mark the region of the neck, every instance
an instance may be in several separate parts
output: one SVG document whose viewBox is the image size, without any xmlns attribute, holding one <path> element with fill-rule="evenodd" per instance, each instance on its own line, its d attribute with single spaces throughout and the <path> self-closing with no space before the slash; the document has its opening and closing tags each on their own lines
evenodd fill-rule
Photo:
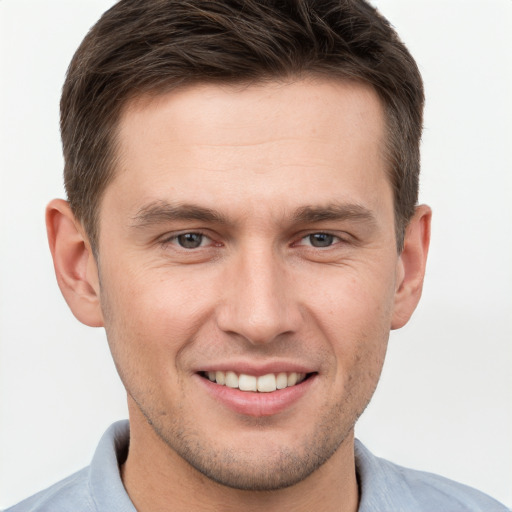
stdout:
<svg viewBox="0 0 512 512">
<path fill-rule="evenodd" d="M 129 456 L 121 469 L 123 483 L 138 512 L 188 512 L 192 510 L 199 512 L 232 511 L 256 512 L 274 510 L 292 510 L 299 512 L 315 510 L 343 512 L 356 512 L 358 507 L 358 489 L 355 469 L 353 432 L 347 437 L 329 460 L 307 478 L 293 486 L 273 491 L 252 491 L 233 489 L 217 483 L 201 474 L 171 449 L 154 431 L 144 419 L 131 417 Z"/>
</svg>

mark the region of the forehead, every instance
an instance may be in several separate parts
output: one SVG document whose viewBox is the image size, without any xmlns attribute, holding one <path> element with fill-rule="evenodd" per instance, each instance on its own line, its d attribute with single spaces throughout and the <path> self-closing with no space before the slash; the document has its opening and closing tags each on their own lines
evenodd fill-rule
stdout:
<svg viewBox="0 0 512 512">
<path fill-rule="evenodd" d="M 150 122 L 165 127 L 165 136 L 174 137 L 176 142 L 245 145 L 254 145 L 279 136 L 324 136 L 326 143 L 350 143 L 346 136 L 351 132 L 364 131 L 366 136 L 378 140 L 383 133 L 384 114 L 381 102 L 373 88 L 361 82 L 338 79 L 324 79 L 313 76 L 292 81 L 260 82 L 249 84 L 198 84 L 181 87 L 169 93 L 139 96 L 128 101 L 123 110 L 119 124 L 120 141 L 132 142 L 133 130 Z"/>
<path fill-rule="evenodd" d="M 282 208 L 295 208 L 312 203 L 349 200 L 353 202 L 378 201 L 379 190 L 371 190 L 375 181 L 387 181 L 383 153 L 385 125 L 383 107 L 373 89 L 358 82 L 309 79 L 290 82 L 277 82 L 248 85 L 195 85 L 154 97 L 147 96 L 132 100 L 125 108 L 119 124 L 118 139 L 118 164 L 115 178 L 107 188 L 106 196 L 122 188 L 123 207 L 140 209 L 145 203 L 170 199 L 189 203 L 192 198 L 207 207 L 222 204 L 227 209 L 242 203 L 246 208 L 267 201 Z"/>
</svg>

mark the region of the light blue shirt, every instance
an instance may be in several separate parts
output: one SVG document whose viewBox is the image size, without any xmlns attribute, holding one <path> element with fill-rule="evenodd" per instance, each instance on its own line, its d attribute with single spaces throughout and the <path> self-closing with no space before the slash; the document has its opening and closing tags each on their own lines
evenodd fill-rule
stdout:
<svg viewBox="0 0 512 512">
<path fill-rule="evenodd" d="M 371 454 L 360 442 L 356 440 L 355 449 L 357 471 L 361 494 L 360 499 L 359 512 L 508 512 L 505 507 L 490 497 L 474 489 L 433 474 L 403 468 Z M 96 450 L 91 465 L 45 490 L 4 511 L 7 512 L 137 512 L 125 490 L 120 477 L 119 464 L 126 456 L 129 439 L 129 425 L 127 421 L 121 421 L 112 425 L 103 436 Z"/>
</svg>

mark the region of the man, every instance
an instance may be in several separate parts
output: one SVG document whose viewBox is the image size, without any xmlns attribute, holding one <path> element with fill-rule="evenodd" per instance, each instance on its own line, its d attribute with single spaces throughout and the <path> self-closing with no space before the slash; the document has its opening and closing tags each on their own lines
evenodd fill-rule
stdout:
<svg viewBox="0 0 512 512">
<path fill-rule="evenodd" d="M 71 65 L 62 98 L 62 133 L 66 163 L 65 176 L 69 202 L 55 200 L 47 207 L 47 227 L 59 285 L 74 315 L 86 325 L 105 327 L 113 357 L 128 394 L 130 423 L 113 425 L 102 440 L 90 467 L 12 510 L 275 510 L 504 510 L 499 504 L 478 492 L 438 477 L 406 470 L 376 458 L 354 440 L 353 426 L 369 401 L 379 378 L 390 331 L 406 324 L 420 297 L 429 239 L 430 209 L 416 205 L 423 96 L 421 80 L 414 62 L 385 20 L 363 2 L 123 2 L 108 11 L 85 39 Z"/>
</svg>

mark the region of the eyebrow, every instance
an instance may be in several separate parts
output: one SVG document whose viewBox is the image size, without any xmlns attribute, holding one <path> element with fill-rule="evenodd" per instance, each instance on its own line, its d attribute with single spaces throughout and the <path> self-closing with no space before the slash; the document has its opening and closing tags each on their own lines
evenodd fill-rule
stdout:
<svg viewBox="0 0 512 512">
<path fill-rule="evenodd" d="M 184 203 L 172 204 L 165 201 L 156 201 L 142 207 L 135 215 L 132 219 L 132 226 L 136 228 L 143 228 L 152 225 L 156 225 L 179 220 L 194 220 L 211 223 L 217 223 L 228 224 L 227 218 L 218 212 L 212 209 Z"/>
<path fill-rule="evenodd" d="M 295 211 L 294 220 L 298 223 L 315 223 L 325 221 L 354 221 L 376 225 L 377 221 L 375 216 L 372 211 L 362 205 L 356 204 L 333 203 L 323 207 L 304 206 Z"/>
<path fill-rule="evenodd" d="M 188 203 L 178 203 L 174 204 L 163 201 L 156 201 L 143 206 L 132 218 L 132 227 L 143 228 L 153 225 L 157 225 L 179 220 L 194 220 L 209 223 L 214 223 L 227 225 L 232 224 L 227 217 L 215 210 Z M 377 221 L 371 210 L 359 204 L 332 203 L 325 206 L 304 206 L 296 209 L 291 217 L 291 224 L 312 224 L 327 221 L 352 221 L 376 225 Z"/>
</svg>

